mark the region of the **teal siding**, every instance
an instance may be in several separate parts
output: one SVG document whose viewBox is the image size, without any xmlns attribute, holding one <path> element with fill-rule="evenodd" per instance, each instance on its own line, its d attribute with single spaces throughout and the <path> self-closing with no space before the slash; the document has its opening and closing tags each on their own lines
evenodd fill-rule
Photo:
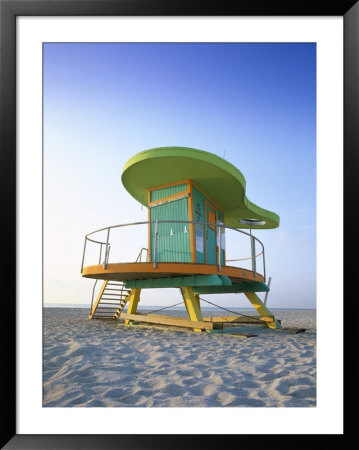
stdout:
<svg viewBox="0 0 359 450">
<path fill-rule="evenodd" d="M 204 245 L 205 241 L 204 230 L 204 226 L 199 224 L 194 226 L 195 232 L 195 239 L 196 261 L 198 263 L 205 263 L 205 252 Z M 202 193 L 198 191 L 194 186 L 193 189 L 193 206 L 194 222 L 205 222 L 204 213 L 204 202 L 205 198 Z"/>
<path fill-rule="evenodd" d="M 188 187 L 186 182 L 185 184 L 181 184 L 167 187 L 151 191 L 150 196 L 150 202 L 154 201 L 159 200 L 163 198 L 168 197 L 172 195 L 177 194 L 181 192 L 186 191 Z"/>
<path fill-rule="evenodd" d="M 195 239 L 196 261 L 198 263 L 216 264 L 216 231 L 207 226 L 207 236 L 203 225 L 195 225 Z M 217 219 L 219 221 L 223 221 L 223 213 L 215 207 L 208 198 L 193 186 L 193 198 L 192 196 L 193 205 L 194 221 L 203 222 L 207 222 L 209 217 L 205 217 L 206 213 L 205 206 L 205 199 L 216 213 Z M 221 264 L 224 264 L 224 252 L 222 249 L 221 254 Z M 205 250 L 205 246 L 207 246 L 207 252 Z M 207 261 L 206 258 L 206 253 L 207 253 Z"/>
<path fill-rule="evenodd" d="M 190 241 L 190 233 L 189 224 L 175 223 L 163 223 L 158 225 L 157 262 L 191 262 Z M 151 221 L 162 220 L 181 220 L 188 221 L 188 199 L 184 198 L 151 208 Z M 151 259 L 154 260 L 155 232 L 155 224 L 151 224 Z"/>
<path fill-rule="evenodd" d="M 223 221 L 223 217 L 222 212 L 217 209 L 205 195 L 193 187 L 193 195 L 189 199 L 185 198 L 176 200 L 154 207 L 150 208 L 150 215 L 151 221 L 162 220 L 180 220 L 189 221 L 188 201 L 193 201 L 194 222 L 208 222 L 208 212 L 211 208 L 215 213 L 218 221 Z M 189 224 L 173 223 L 167 223 L 163 224 L 159 224 L 159 234 L 157 250 L 157 262 L 191 262 L 190 229 Z M 217 240 L 216 231 L 207 226 L 198 224 L 194 226 L 196 261 L 198 263 L 217 264 L 216 258 Z M 150 200 L 155 201 L 186 191 L 188 187 L 187 183 L 186 183 L 159 189 L 151 192 Z M 151 259 L 153 262 L 154 256 L 155 234 L 155 224 L 151 224 Z M 224 252 L 222 249 L 221 254 L 221 263 L 224 264 Z M 205 200 L 208 204 L 206 209 Z"/>
<path fill-rule="evenodd" d="M 216 230 L 210 227 L 211 226 L 206 226 L 206 264 L 215 264 L 217 263 L 216 254 Z M 209 213 L 210 212 L 216 213 L 216 209 L 211 207 L 207 205 L 206 212 L 206 222 L 210 222 Z"/>
</svg>

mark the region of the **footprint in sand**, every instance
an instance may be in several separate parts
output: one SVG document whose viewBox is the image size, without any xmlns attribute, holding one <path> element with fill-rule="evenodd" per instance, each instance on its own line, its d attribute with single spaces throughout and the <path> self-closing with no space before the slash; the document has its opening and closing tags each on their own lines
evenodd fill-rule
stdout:
<svg viewBox="0 0 359 450">
<path fill-rule="evenodd" d="M 134 394 L 129 394 L 119 399 L 119 403 L 121 404 L 135 406 L 139 406 L 143 404 L 143 403 L 147 401 L 147 399 L 145 396 Z"/>
<path fill-rule="evenodd" d="M 301 377 L 297 378 L 293 377 L 286 377 L 279 380 L 276 389 L 281 395 L 290 395 L 291 390 L 298 388 L 298 386 L 309 386 L 309 387 L 313 384 L 311 379 L 308 377 Z"/>
<path fill-rule="evenodd" d="M 288 393 L 289 395 L 302 399 L 315 399 L 316 395 L 316 390 L 314 387 L 310 387 L 304 386 L 306 387 L 301 386 L 297 386 L 293 389 L 290 389 Z"/>
<path fill-rule="evenodd" d="M 187 391 L 184 387 L 174 384 L 170 383 L 172 384 L 169 384 L 160 389 L 160 392 L 171 396 L 176 397 L 184 395 Z"/>
<path fill-rule="evenodd" d="M 126 391 L 124 389 L 116 388 L 112 388 L 104 394 L 104 397 L 113 400 L 118 400 L 124 396 L 126 395 Z"/>
<path fill-rule="evenodd" d="M 203 394 L 206 396 L 210 396 L 218 392 L 218 385 L 214 385 L 210 384 L 208 385 L 206 385 L 203 389 Z"/>
<path fill-rule="evenodd" d="M 236 398 L 230 403 L 225 406 L 227 406 L 236 407 L 234 406 L 247 407 L 261 407 L 266 406 L 265 402 L 261 400 L 257 399 L 249 398 Z"/>
</svg>

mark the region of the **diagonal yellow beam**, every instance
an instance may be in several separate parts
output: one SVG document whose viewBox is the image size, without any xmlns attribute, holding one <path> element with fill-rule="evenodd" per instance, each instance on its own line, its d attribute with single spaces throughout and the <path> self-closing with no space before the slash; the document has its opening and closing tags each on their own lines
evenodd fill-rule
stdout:
<svg viewBox="0 0 359 450">
<path fill-rule="evenodd" d="M 259 313 L 260 315 L 265 316 L 273 316 L 273 322 L 266 322 L 267 326 L 271 328 L 278 328 L 278 329 L 282 328 L 278 321 L 276 320 L 274 316 L 271 312 L 254 292 L 244 292 L 244 294 L 249 300 L 255 308 Z"/>
<path fill-rule="evenodd" d="M 192 287 L 180 287 L 181 292 L 187 312 L 191 321 L 202 322 L 203 320 L 200 308 L 199 296 L 194 294 Z M 201 332 L 202 330 L 198 328 L 194 328 L 194 331 Z"/>
</svg>

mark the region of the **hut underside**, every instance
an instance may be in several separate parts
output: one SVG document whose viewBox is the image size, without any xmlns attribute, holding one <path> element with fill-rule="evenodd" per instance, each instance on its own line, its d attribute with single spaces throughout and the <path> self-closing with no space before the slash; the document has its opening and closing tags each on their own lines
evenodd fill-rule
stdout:
<svg viewBox="0 0 359 450">
<path fill-rule="evenodd" d="M 210 321 L 204 320 L 202 316 L 199 295 L 204 294 L 227 293 L 244 293 L 262 318 L 262 323 L 272 328 L 277 328 L 279 324 L 257 295 L 256 292 L 265 292 L 269 290 L 262 275 L 240 268 L 228 266 L 219 267 L 215 265 L 184 263 L 157 263 L 156 267 L 151 263 L 130 263 L 108 264 L 105 270 L 103 265 L 98 265 L 83 267 L 82 277 L 104 280 L 102 289 L 91 311 L 90 318 L 101 318 L 101 314 L 94 315 L 104 296 L 114 295 L 116 294 L 105 294 L 109 284 L 112 291 L 116 289 L 116 285 L 110 283 L 122 283 L 127 292 L 122 292 L 124 296 L 122 305 L 112 307 L 117 310 L 112 318 L 122 317 L 127 325 L 137 323 L 146 323 L 193 328 L 195 332 L 223 328 L 223 322 L 238 322 L 238 317 L 214 318 Z M 141 290 L 148 288 L 180 288 L 184 303 L 188 313 L 189 319 L 149 315 L 138 315 L 137 310 Z M 108 313 L 109 304 L 101 310 L 104 315 Z M 259 323 L 257 318 L 250 319 L 248 323 Z M 124 306 L 128 302 L 128 308 L 126 313 L 122 312 Z"/>
</svg>

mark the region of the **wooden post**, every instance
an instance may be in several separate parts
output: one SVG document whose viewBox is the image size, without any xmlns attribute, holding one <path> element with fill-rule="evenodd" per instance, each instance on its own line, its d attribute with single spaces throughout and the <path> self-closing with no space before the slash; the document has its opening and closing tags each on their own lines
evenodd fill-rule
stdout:
<svg viewBox="0 0 359 450">
<path fill-rule="evenodd" d="M 258 312 L 263 316 L 273 316 L 273 322 L 266 322 L 267 326 L 270 328 L 278 328 L 278 329 L 282 328 L 279 322 L 278 322 L 270 311 L 264 304 L 256 294 L 255 292 L 244 292 L 245 295 L 249 300 Z"/>
<path fill-rule="evenodd" d="M 201 322 L 203 320 L 200 308 L 199 297 L 197 299 L 193 291 L 192 287 L 182 287 L 180 288 L 184 303 L 188 314 L 191 321 Z M 197 328 L 193 328 L 195 332 L 201 332 L 201 329 Z"/>
<path fill-rule="evenodd" d="M 141 289 L 139 288 L 133 288 L 135 289 L 131 289 L 131 292 L 129 300 L 129 305 L 127 310 L 127 314 L 136 314 L 138 303 L 140 299 L 140 295 Z M 125 320 L 125 325 L 128 325 L 130 322 L 129 318 Z"/>
</svg>

